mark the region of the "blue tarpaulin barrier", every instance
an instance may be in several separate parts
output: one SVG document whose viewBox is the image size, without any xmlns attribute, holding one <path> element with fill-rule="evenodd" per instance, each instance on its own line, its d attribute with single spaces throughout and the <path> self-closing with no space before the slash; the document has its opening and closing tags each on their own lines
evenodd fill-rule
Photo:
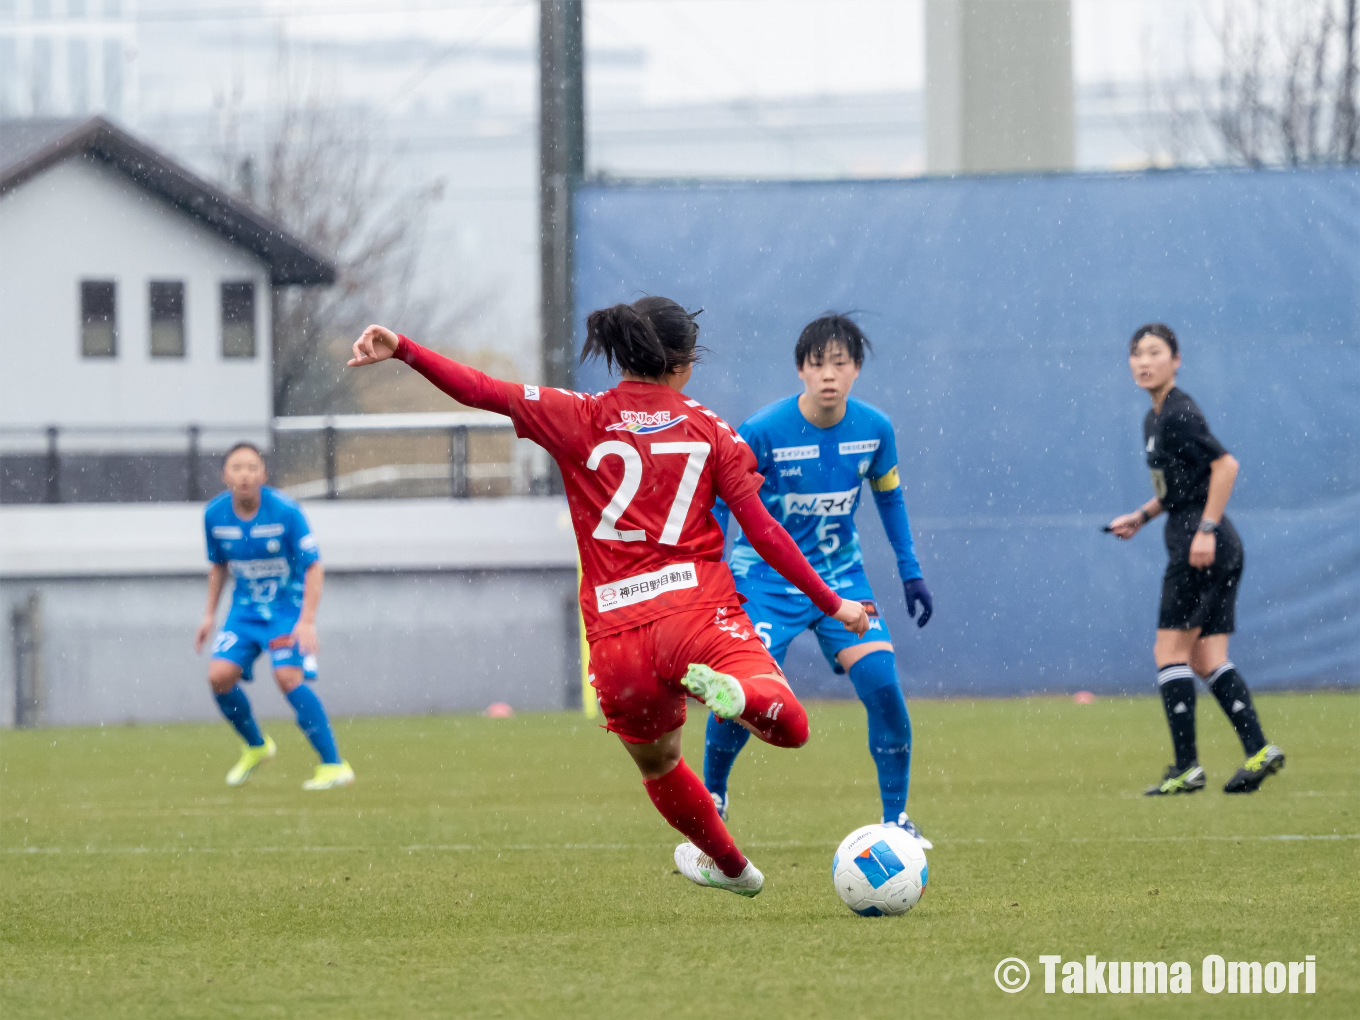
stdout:
<svg viewBox="0 0 1360 1020">
<path fill-rule="evenodd" d="M 1231 657 L 1256 686 L 1303 688 L 1360 681 L 1360 171 L 1337 168 L 1304 171 L 1198 172 L 853 182 L 590 185 L 576 193 L 578 350 L 588 310 L 652 293 L 703 309 L 701 341 L 710 351 L 687 391 L 735 424 L 764 404 L 799 390 L 791 349 L 804 323 L 828 310 L 853 311 L 875 345 L 854 394 L 886 410 L 896 423 L 902 474 L 919 555 L 936 600 L 936 617 L 920 631 L 906 617 L 892 556 L 870 500 L 858 513 L 869 573 L 892 631 L 909 692 L 920 695 L 1046 691 L 1149 691 L 1153 683 L 1152 645 L 1164 553 L 1159 520 L 1128 544 L 1100 532 L 1100 525 L 1151 497 L 1140 434 L 1149 399 L 1130 381 L 1126 342 L 1136 326 L 1154 319 L 1172 324 L 1182 341 L 1181 386 L 1201 404 L 1217 436 L 1243 464 L 1229 510 L 1244 540 L 1247 560 Z M 790 654 L 789 673 L 803 693 L 850 693 L 804 637 Z M 578 386 L 595 391 L 611 385 L 600 364 L 579 369 Z"/>
</svg>

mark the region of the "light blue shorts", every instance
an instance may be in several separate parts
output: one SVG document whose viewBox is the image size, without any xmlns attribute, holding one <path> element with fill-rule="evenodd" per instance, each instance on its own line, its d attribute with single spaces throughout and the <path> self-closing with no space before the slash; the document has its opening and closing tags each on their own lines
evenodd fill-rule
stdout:
<svg viewBox="0 0 1360 1020">
<path fill-rule="evenodd" d="M 789 645 L 796 636 L 806 630 L 814 631 L 823 654 L 835 673 L 845 673 L 836 660 L 837 653 L 858 644 L 892 641 L 885 622 L 879 614 L 872 590 L 862 573 L 842 580 L 836 590 L 841 597 L 864 603 L 870 615 L 870 626 L 863 636 L 857 636 L 838 621 L 819 610 L 807 596 L 778 579 L 772 580 L 736 577 L 737 590 L 747 599 L 743 608 L 753 623 L 755 630 L 782 668 Z"/>
<path fill-rule="evenodd" d="M 317 676 L 317 664 L 315 655 L 304 655 L 291 634 L 296 622 L 295 615 L 266 621 L 251 619 L 232 612 L 228 616 L 217 636 L 212 649 L 212 659 L 224 659 L 237 664 L 242 670 L 241 679 L 248 682 L 253 680 L 253 665 L 262 653 L 268 651 L 273 669 L 293 667 L 301 669 L 305 680 L 314 680 Z"/>
</svg>

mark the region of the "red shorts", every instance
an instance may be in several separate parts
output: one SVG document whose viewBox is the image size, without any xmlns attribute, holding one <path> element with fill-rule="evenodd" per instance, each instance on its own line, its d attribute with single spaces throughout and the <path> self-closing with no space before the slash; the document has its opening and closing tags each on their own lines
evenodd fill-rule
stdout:
<svg viewBox="0 0 1360 1020">
<path fill-rule="evenodd" d="M 677 613 L 600 639 L 590 645 L 590 679 L 609 729 L 631 743 L 649 743 L 685 723 L 687 690 L 679 683 L 690 663 L 699 663 L 742 680 L 782 672 L 740 606 L 717 608 L 706 608 Z"/>
</svg>

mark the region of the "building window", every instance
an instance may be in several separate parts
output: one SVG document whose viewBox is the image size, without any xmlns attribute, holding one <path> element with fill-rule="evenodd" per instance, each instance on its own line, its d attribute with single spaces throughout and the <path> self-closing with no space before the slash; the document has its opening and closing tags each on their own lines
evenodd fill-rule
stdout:
<svg viewBox="0 0 1360 1020">
<path fill-rule="evenodd" d="M 81 281 L 81 355 L 90 358 L 117 356 L 116 301 L 116 285 L 114 281 Z"/>
<path fill-rule="evenodd" d="M 84 114 L 90 106 L 89 85 L 89 61 L 87 44 L 84 39 L 72 39 L 67 42 L 68 105 L 71 113 L 78 115 Z"/>
<path fill-rule="evenodd" d="M 251 281 L 222 283 L 221 291 L 222 356 L 228 358 L 253 358 L 256 354 L 255 307 L 255 284 Z"/>
<path fill-rule="evenodd" d="M 184 283 L 179 281 L 151 281 L 150 286 L 150 352 L 153 357 L 184 357 L 186 349 L 184 314 Z"/>
<path fill-rule="evenodd" d="M 123 96 L 123 55 L 121 40 L 111 39 L 105 41 L 103 47 L 102 63 L 104 86 L 104 108 L 110 112 L 117 114 L 121 112 Z"/>
</svg>

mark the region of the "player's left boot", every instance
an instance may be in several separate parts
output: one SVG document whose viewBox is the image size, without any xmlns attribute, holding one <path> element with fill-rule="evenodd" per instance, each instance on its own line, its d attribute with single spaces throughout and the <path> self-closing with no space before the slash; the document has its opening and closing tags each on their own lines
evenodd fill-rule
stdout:
<svg viewBox="0 0 1360 1020">
<path fill-rule="evenodd" d="M 1231 794 L 1256 792 L 1266 777 L 1281 770 L 1286 762 L 1284 752 L 1275 744 L 1268 744 L 1245 762 L 1224 786 L 1224 792 Z"/>
<path fill-rule="evenodd" d="M 258 746 L 245 745 L 239 760 L 227 774 L 226 781 L 229 786 L 242 786 L 259 766 L 276 755 L 277 745 L 272 738 L 265 736 L 265 743 Z"/>
<path fill-rule="evenodd" d="M 355 774 L 348 762 L 343 761 L 337 764 L 318 764 L 312 779 L 303 782 L 302 789 L 309 791 L 321 791 L 351 785 L 355 780 Z"/>
<path fill-rule="evenodd" d="M 933 843 L 921 834 L 904 810 L 896 820 L 883 819 L 882 825 L 897 827 L 915 838 L 922 849 L 933 849 Z"/>
<path fill-rule="evenodd" d="M 740 684 L 735 678 L 712 669 L 704 664 L 691 663 L 680 683 L 720 719 L 729 720 L 738 718 L 746 708 L 745 694 Z"/>
<path fill-rule="evenodd" d="M 674 856 L 676 865 L 681 874 L 698 885 L 730 891 L 748 898 L 758 895 L 763 887 L 764 875 L 748 860 L 745 868 L 739 876 L 732 878 L 725 875 L 710 856 L 704 853 L 692 843 L 686 842 L 677 846 Z"/>
</svg>

